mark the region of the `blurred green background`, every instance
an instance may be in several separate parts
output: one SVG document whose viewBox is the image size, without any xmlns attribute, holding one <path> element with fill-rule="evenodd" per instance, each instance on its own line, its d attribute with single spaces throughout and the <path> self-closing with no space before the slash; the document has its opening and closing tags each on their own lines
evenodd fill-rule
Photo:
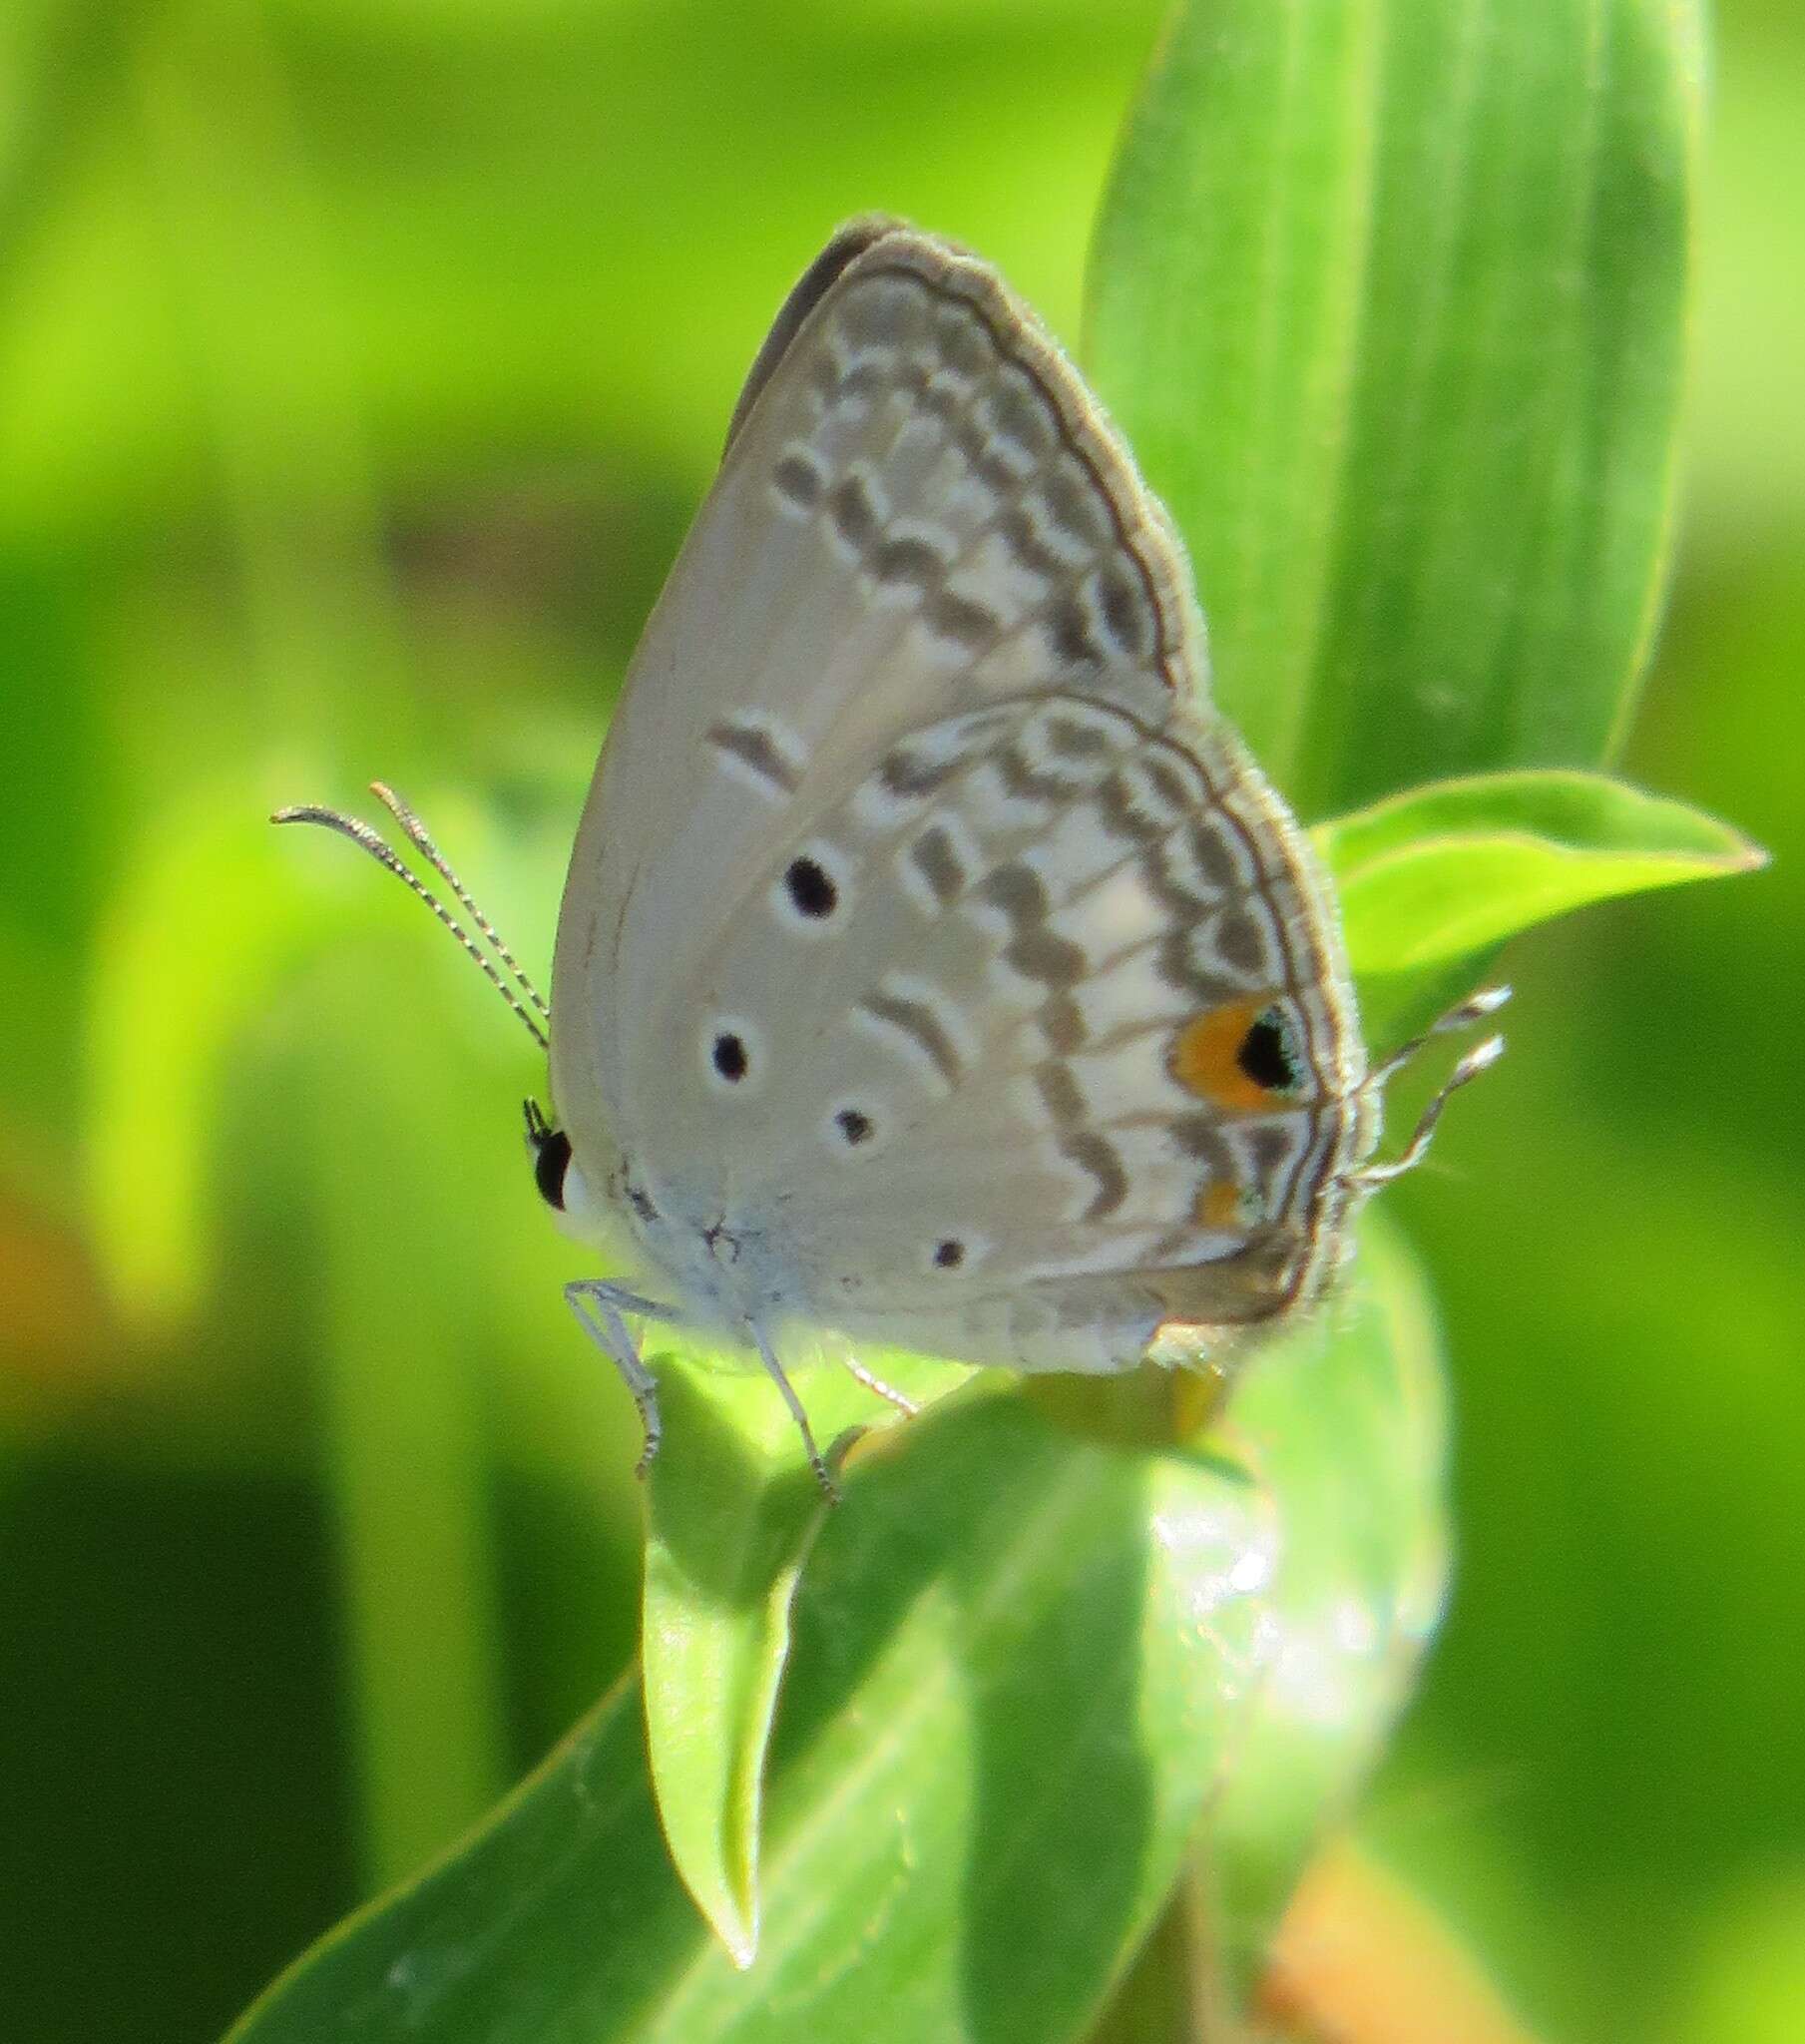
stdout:
<svg viewBox="0 0 1805 2044">
<path fill-rule="evenodd" d="M 840 216 L 878 204 L 972 242 L 1075 338 L 1087 237 L 1118 124 L 1156 27 L 1156 0 L 797 0 L 732 9 L 691 0 L 15 1 L 0 23 L 0 947 L 12 981 L 0 1017 L 0 2036 L 206 2040 L 304 1942 L 455 1834 L 546 1749 L 631 1653 L 639 1558 L 631 1408 L 566 1318 L 556 1283 L 581 1266 L 539 1213 L 520 1145 L 517 1100 L 542 1081 L 519 1033 L 425 917 L 345 848 L 275 837 L 261 818 L 279 800 L 349 801 L 378 772 L 417 802 L 527 961 L 546 960 L 562 865 L 611 693 L 712 461 L 737 382 L 782 291 Z M 1793 2039 L 1805 2021 L 1805 1400 L 1799 1386 L 1805 1247 L 1797 1054 L 1805 847 L 1805 294 L 1798 257 L 1805 21 L 1786 0 L 1727 0 L 1718 8 L 1687 475 L 1671 609 L 1624 770 L 1734 818 L 1777 855 L 1758 877 L 1610 906 L 1519 946 L 1511 1060 L 1452 1117 L 1434 1165 L 1395 1198 L 1434 1263 L 1456 1375 L 1459 1586 L 1424 1692 L 1362 1817 L 1368 1843 L 1426 1893 L 1551 2038 Z"/>
</svg>

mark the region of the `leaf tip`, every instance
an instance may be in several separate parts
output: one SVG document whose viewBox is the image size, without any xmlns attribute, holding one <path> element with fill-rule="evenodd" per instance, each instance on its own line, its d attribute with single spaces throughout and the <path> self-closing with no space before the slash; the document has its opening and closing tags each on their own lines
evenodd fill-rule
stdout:
<svg viewBox="0 0 1805 2044">
<path fill-rule="evenodd" d="M 723 1893 L 706 1900 L 692 1888 L 691 1893 L 714 1935 L 727 1954 L 735 1970 L 742 1973 L 750 1970 L 756 1958 L 759 1940 L 758 1910 L 755 1896 L 729 1896 Z"/>
<path fill-rule="evenodd" d="M 756 1958 L 759 1941 L 759 1902 L 748 1870 L 743 1882 L 735 1882 L 733 1886 L 690 1879 L 688 1870 L 679 1865 L 678 1870 L 694 1904 L 736 1971 L 748 1972 Z"/>
</svg>

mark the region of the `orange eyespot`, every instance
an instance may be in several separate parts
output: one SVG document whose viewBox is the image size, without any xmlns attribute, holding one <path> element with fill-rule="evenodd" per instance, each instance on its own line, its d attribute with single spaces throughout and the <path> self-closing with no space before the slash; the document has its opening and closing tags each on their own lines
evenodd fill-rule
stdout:
<svg viewBox="0 0 1805 2044">
<path fill-rule="evenodd" d="M 1199 1226 L 1210 1229 L 1233 1230 L 1242 1226 L 1241 1197 L 1239 1190 L 1231 1181 L 1221 1180 L 1210 1183 L 1203 1188 L 1195 1204 L 1194 1217 Z"/>
<path fill-rule="evenodd" d="M 1179 1027 L 1168 1056 L 1168 1068 L 1175 1080 L 1188 1091 L 1228 1112 L 1255 1112 L 1270 1106 L 1274 1095 L 1288 1092 L 1298 1083 L 1283 1024 L 1269 996 L 1228 1003 L 1197 1015 Z"/>
</svg>

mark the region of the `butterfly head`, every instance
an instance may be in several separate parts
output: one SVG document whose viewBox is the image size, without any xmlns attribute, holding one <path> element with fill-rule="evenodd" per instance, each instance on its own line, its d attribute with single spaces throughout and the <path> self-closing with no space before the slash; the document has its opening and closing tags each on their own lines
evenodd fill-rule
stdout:
<svg viewBox="0 0 1805 2044">
<path fill-rule="evenodd" d="M 568 1208 L 568 1193 L 581 1189 L 581 1176 L 575 1172 L 571 1142 L 567 1134 L 551 1125 L 537 1101 L 530 1098 L 523 1103 L 526 1137 L 536 1187 L 543 1201 L 556 1215 L 564 1215 Z"/>
<path fill-rule="evenodd" d="M 561 1232 L 577 1241 L 618 1251 L 625 1209 L 639 1212 L 645 1196 L 624 1183 L 618 1169 L 594 1183 L 577 1157 L 570 1134 L 554 1124 L 536 1100 L 528 1099 L 523 1104 L 527 1148 L 535 1188 Z"/>
</svg>

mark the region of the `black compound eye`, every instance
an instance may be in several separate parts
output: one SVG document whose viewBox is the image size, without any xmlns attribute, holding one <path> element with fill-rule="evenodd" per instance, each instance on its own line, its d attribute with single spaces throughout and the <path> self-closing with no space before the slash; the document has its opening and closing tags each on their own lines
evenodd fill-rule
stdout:
<svg viewBox="0 0 1805 2044">
<path fill-rule="evenodd" d="M 567 1134 L 551 1127 L 534 1101 L 526 1102 L 526 1129 L 532 1151 L 535 1183 L 542 1198 L 554 1211 L 563 1212 L 565 1207 L 564 1188 L 572 1156 L 572 1148 Z"/>
<path fill-rule="evenodd" d="M 561 1131 L 549 1132 L 537 1149 L 534 1162 L 535 1183 L 544 1201 L 556 1211 L 564 1211 L 564 1187 L 573 1151 L 568 1137 Z"/>
</svg>

